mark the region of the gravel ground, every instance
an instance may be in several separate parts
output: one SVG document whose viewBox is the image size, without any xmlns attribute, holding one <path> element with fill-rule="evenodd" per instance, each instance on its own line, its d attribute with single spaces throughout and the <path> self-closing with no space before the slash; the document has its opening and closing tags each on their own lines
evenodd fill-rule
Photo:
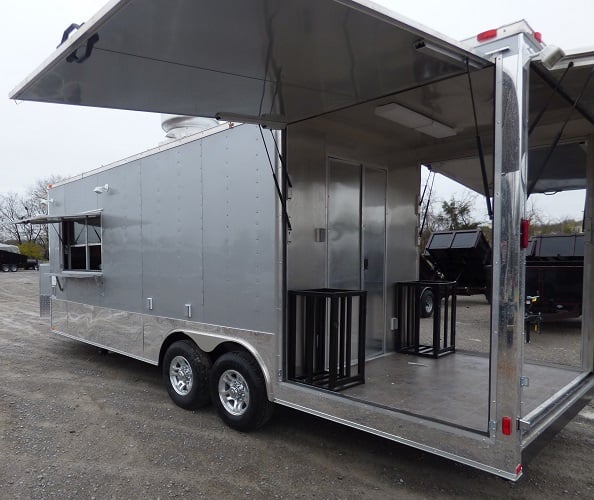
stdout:
<svg viewBox="0 0 594 500">
<path fill-rule="evenodd" d="M 95 348 L 48 333 L 46 322 L 38 317 L 38 274 L 33 271 L 0 274 L 0 499 L 40 498 L 265 498 L 521 498 L 550 499 L 563 497 L 594 498 L 594 407 L 591 402 L 525 467 L 526 475 L 515 484 L 471 468 L 314 417 L 280 407 L 263 430 L 245 435 L 225 427 L 212 408 L 192 413 L 174 406 L 161 385 L 159 369 L 115 354 L 103 355 Z M 469 323 L 470 329 L 460 328 L 460 342 L 475 349 L 486 340 L 471 340 L 484 313 L 484 305 L 470 298 L 460 305 L 459 324 Z M 544 333 L 532 342 L 549 357 Z M 559 338 L 550 336 L 559 349 L 570 350 Z M 562 337 L 574 341 L 575 331 Z"/>
<path fill-rule="evenodd" d="M 581 367 L 581 317 L 555 321 L 549 320 L 541 322 L 540 333 L 531 333 L 530 343 L 525 344 L 525 360 L 530 361 L 544 362 L 575 367 Z M 490 333 L 490 307 L 483 294 L 472 296 L 458 296 L 457 301 L 457 314 L 456 349 L 488 354 Z M 424 342 L 430 342 L 430 335 L 432 318 L 422 320 L 425 336 Z"/>
</svg>

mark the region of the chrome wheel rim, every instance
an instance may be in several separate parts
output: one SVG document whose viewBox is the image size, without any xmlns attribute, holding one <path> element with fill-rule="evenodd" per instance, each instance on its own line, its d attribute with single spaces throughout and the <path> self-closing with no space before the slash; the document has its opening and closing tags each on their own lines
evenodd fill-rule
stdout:
<svg viewBox="0 0 594 500">
<path fill-rule="evenodd" d="M 426 313 L 430 313 L 433 309 L 433 298 L 434 297 L 430 296 L 425 299 L 425 305 L 424 303 Z"/>
<path fill-rule="evenodd" d="M 176 393 L 182 396 L 188 395 L 192 388 L 193 384 L 193 373 L 190 364 L 186 358 L 182 356 L 175 356 L 170 363 L 169 376 L 171 385 Z"/>
<path fill-rule="evenodd" d="M 227 370 L 219 377 L 218 389 L 220 401 L 227 412 L 235 416 L 241 416 L 247 411 L 250 398 L 248 385 L 244 377 L 238 372 L 234 370 Z"/>
</svg>

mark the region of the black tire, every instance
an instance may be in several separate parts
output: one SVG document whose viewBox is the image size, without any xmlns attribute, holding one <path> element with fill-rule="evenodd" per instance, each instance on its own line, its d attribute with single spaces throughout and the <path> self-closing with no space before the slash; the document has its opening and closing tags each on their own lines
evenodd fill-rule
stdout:
<svg viewBox="0 0 594 500">
<path fill-rule="evenodd" d="M 10 271 L 13 272 L 17 272 L 18 270 L 18 266 L 16 264 L 12 264 L 10 267 Z"/>
<path fill-rule="evenodd" d="M 1 267 L 2 272 L 9 272 L 10 268 L 11 267 L 7 264 L 2 264 Z"/>
<path fill-rule="evenodd" d="M 422 292 L 420 300 L 420 317 L 425 318 L 429 317 L 433 314 L 434 308 L 434 295 L 431 289 L 427 288 Z"/>
<path fill-rule="evenodd" d="M 268 421 L 272 414 L 274 405 L 268 400 L 264 376 L 258 364 L 252 356 L 245 352 L 229 352 L 218 358 L 213 365 L 210 384 L 212 401 L 220 417 L 228 426 L 241 431 L 248 431 L 260 428 Z"/>
<path fill-rule="evenodd" d="M 163 359 L 162 373 L 164 382 L 169 395 L 175 404 L 185 409 L 192 410 L 202 408 L 210 403 L 209 379 L 211 366 L 210 358 L 190 340 L 182 340 L 173 343 L 167 350 Z"/>
</svg>

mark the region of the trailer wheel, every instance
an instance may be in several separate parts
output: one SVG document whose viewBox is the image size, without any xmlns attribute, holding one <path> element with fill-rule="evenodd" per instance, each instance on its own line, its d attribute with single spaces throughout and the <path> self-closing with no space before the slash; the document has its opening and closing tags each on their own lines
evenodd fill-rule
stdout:
<svg viewBox="0 0 594 500">
<path fill-rule="evenodd" d="M 13 272 L 17 272 L 18 270 L 18 265 L 14 264 L 13 263 L 10 267 L 10 271 Z"/>
<path fill-rule="evenodd" d="M 10 268 L 11 267 L 7 264 L 2 264 L 1 268 L 2 270 L 2 272 L 9 272 Z"/>
<path fill-rule="evenodd" d="M 429 287 L 422 292 L 420 300 L 420 317 L 425 318 L 429 317 L 433 314 L 434 308 L 434 296 L 433 292 Z"/>
<path fill-rule="evenodd" d="M 211 393 L 213 402 L 221 419 L 229 426 L 237 430 L 248 431 L 257 429 L 264 425 L 272 415 L 273 405 L 268 399 L 264 377 L 258 364 L 250 354 L 243 352 L 230 352 L 223 355 L 215 361 L 211 375 Z"/>
<path fill-rule="evenodd" d="M 174 343 L 167 349 L 163 361 L 163 379 L 171 399 L 179 406 L 185 409 L 192 410 L 206 406 L 210 401 L 210 395 L 208 383 L 211 364 L 209 357 L 190 340 L 182 340 Z"/>
</svg>

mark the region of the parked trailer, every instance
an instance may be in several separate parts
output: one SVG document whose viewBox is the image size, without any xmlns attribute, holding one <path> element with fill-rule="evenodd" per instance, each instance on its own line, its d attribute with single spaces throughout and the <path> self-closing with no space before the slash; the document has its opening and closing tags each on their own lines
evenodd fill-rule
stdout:
<svg viewBox="0 0 594 500">
<path fill-rule="evenodd" d="M 426 247 L 426 252 L 447 281 L 456 281 L 456 289 L 458 294 L 470 295 L 482 293 L 487 294 L 487 274 L 491 264 L 491 248 L 481 229 L 438 231 L 431 234 Z"/>
<path fill-rule="evenodd" d="M 50 215 L 30 221 L 50 224 L 51 328 L 54 332 L 161 366 L 169 395 L 182 407 L 197 408 L 211 400 L 226 423 L 240 429 L 258 428 L 269 416 L 275 402 L 476 467 L 513 480 L 521 477 L 524 452 L 535 439 L 582 404 L 593 384 L 592 261 L 591 237 L 586 238 L 582 367 L 574 369 L 532 363 L 524 359 L 524 255 L 520 228 L 528 193 L 587 187 L 587 214 L 591 213 L 594 191 L 593 90 L 584 84 L 594 62 L 592 52 L 562 56 L 522 21 L 459 44 L 363 0 L 310 0 L 234 2 L 233 8 L 219 1 L 177 2 L 114 0 L 61 44 L 47 62 L 10 94 L 15 99 L 214 117 L 253 124 L 221 127 L 58 184 L 50 190 Z M 395 287 L 418 278 L 417 215 L 421 162 L 486 195 L 493 205 L 493 266 L 490 350 L 484 357 L 448 349 L 447 355 L 421 359 L 396 352 L 396 338 L 419 318 L 395 315 Z M 212 43 L 213 28 L 226 27 L 222 43 Z"/>
<path fill-rule="evenodd" d="M 553 319 L 561 317 L 579 317 L 582 313 L 582 303 L 584 260 L 584 234 L 579 234 L 569 235 L 547 235 L 537 236 L 532 239 L 527 250 L 526 261 L 526 294 L 538 297 L 532 309 L 544 315 L 544 319 Z"/>
<path fill-rule="evenodd" d="M 19 267 L 24 267 L 27 262 L 26 256 L 21 255 L 19 250 L 17 246 L 13 245 L 0 244 L 0 268 L 2 272 L 17 272 Z"/>
</svg>

